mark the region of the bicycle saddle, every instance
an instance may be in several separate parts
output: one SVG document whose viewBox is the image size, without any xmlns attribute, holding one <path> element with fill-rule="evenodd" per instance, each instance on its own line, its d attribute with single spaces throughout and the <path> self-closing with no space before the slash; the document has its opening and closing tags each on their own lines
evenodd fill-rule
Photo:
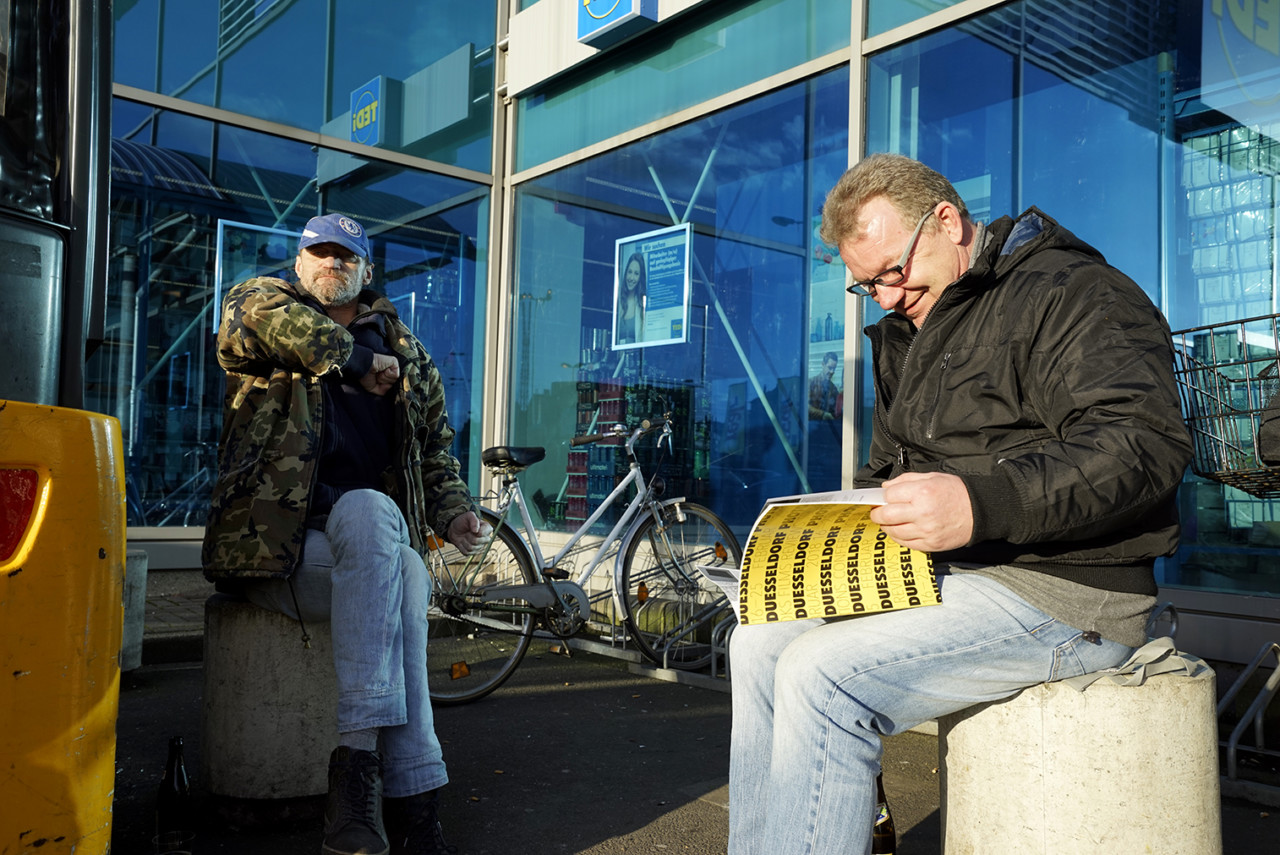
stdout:
<svg viewBox="0 0 1280 855">
<path fill-rule="evenodd" d="M 519 472 L 544 459 L 547 451 L 542 447 L 523 447 L 498 446 L 485 449 L 482 453 L 482 461 L 485 466 L 497 471 Z"/>
</svg>

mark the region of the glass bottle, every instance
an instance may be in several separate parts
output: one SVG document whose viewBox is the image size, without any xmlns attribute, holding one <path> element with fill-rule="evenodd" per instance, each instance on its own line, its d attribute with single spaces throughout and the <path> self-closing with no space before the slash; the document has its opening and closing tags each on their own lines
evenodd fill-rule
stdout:
<svg viewBox="0 0 1280 855">
<path fill-rule="evenodd" d="M 882 775 L 877 775 L 876 782 L 876 799 L 877 803 L 871 852 L 875 855 L 893 855 L 896 851 L 896 830 L 883 785 Z"/>
<path fill-rule="evenodd" d="M 164 853 L 184 851 L 193 835 L 190 785 L 184 759 L 184 744 L 182 736 L 171 736 L 168 745 L 168 755 L 163 776 L 157 791 L 156 806 L 156 852 Z"/>
</svg>

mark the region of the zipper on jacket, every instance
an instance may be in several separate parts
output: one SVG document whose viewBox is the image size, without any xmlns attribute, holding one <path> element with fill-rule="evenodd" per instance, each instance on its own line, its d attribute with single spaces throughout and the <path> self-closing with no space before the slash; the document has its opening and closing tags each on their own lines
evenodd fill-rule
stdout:
<svg viewBox="0 0 1280 855">
<path fill-rule="evenodd" d="M 938 386 L 934 402 L 928 427 L 926 433 L 926 437 L 931 440 L 935 438 L 935 431 L 937 414 L 941 395 L 942 379 L 948 368 L 950 359 L 953 352 L 949 351 L 944 354 L 940 368 L 940 375 L 938 379 Z"/>
<path fill-rule="evenodd" d="M 905 445 L 897 440 L 889 431 L 887 425 L 882 422 L 882 429 L 898 449 L 898 467 L 903 471 L 907 470 L 906 451 Z M 918 328 L 909 343 L 901 364 L 899 378 L 899 392 L 901 389 L 903 380 L 906 376 L 907 366 L 916 341 L 920 333 Z"/>
</svg>

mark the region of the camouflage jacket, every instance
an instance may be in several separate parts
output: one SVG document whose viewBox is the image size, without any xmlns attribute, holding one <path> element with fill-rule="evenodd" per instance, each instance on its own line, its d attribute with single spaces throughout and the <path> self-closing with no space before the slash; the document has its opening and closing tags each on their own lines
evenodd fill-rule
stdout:
<svg viewBox="0 0 1280 855">
<path fill-rule="evenodd" d="M 211 580 L 292 576 L 300 561 L 310 498 L 319 459 L 324 418 L 325 376 L 340 372 L 354 352 L 354 339 L 346 328 L 302 302 L 298 290 L 277 278 L 255 278 L 236 286 L 227 295 L 217 346 L 218 361 L 228 373 L 217 479 L 213 489 L 202 555 L 205 576 Z M 444 531 L 453 519 L 474 506 L 450 449 L 454 433 L 447 420 L 442 380 L 432 358 L 399 319 L 389 299 L 368 291 L 361 293 L 362 310 L 386 315 L 389 347 L 400 357 L 403 367 L 396 395 L 398 419 L 399 471 L 390 492 L 406 517 L 412 546 L 422 554 L 430 531 Z"/>
</svg>

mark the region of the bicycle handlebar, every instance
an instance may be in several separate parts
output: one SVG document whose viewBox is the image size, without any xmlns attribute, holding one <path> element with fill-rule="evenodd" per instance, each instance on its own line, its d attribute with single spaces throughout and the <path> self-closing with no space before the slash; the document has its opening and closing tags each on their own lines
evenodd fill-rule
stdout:
<svg viewBox="0 0 1280 855">
<path fill-rule="evenodd" d="M 625 425 L 618 423 L 607 431 L 598 433 L 572 437 L 569 442 L 571 448 L 608 439 L 626 436 L 628 431 Z M 636 437 L 651 430 L 663 427 L 669 423 L 669 419 L 665 416 L 652 421 L 648 419 L 642 420 L 635 430 Z"/>
<path fill-rule="evenodd" d="M 609 433 L 599 433 L 572 437 L 569 442 L 572 447 L 592 443 L 616 436 L 616 433 L 611 432 Z"/>
</svg>

